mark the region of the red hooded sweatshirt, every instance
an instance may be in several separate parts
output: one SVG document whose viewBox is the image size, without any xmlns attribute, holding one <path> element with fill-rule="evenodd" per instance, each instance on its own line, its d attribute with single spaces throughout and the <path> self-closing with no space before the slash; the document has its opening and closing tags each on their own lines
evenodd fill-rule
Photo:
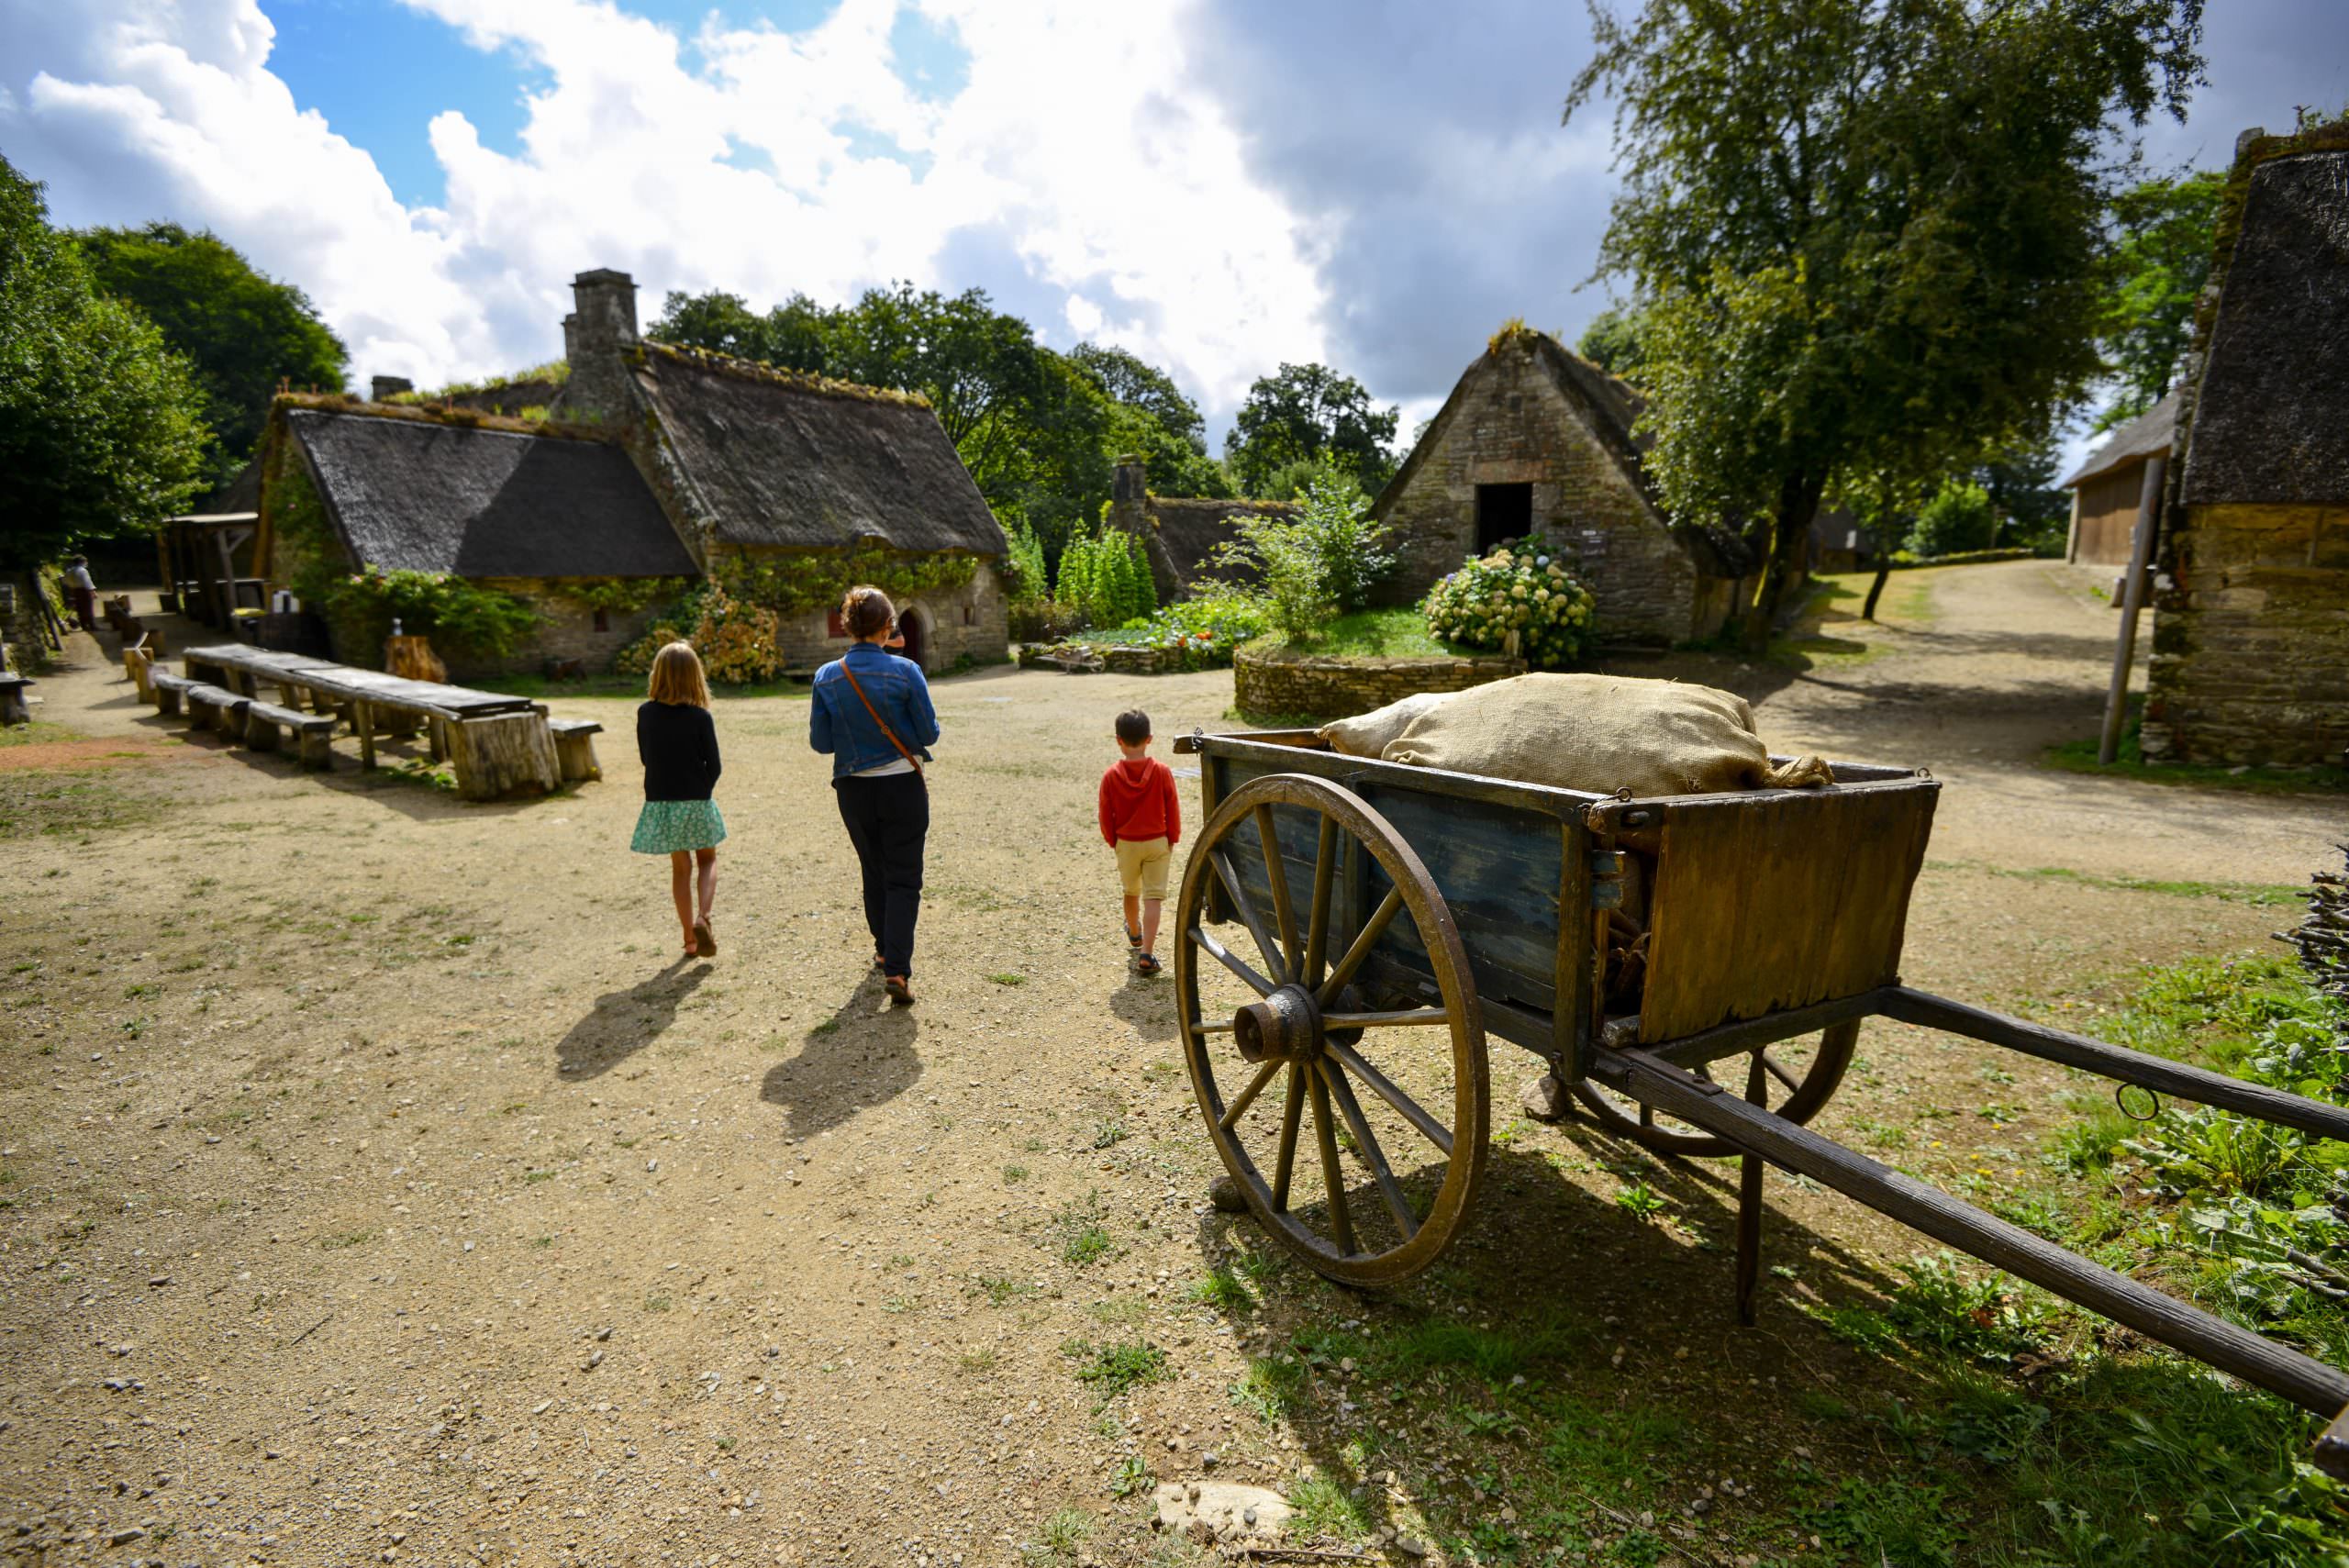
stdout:
<svg viewBox="0 0 2349 1568">
<path fill-rule="evenodd" d="M 1099 788 L 1098 806 L 1099 824 L 1105 841 L 1113 847 L 1120 840 L 1144 840 L 1164 836 L 1171 847 L 1179 843 L 1181 826 L 1178 796 L 1172 770 L 1156 759 L 1120 760 L 1105 771 Z"/>
</svg>

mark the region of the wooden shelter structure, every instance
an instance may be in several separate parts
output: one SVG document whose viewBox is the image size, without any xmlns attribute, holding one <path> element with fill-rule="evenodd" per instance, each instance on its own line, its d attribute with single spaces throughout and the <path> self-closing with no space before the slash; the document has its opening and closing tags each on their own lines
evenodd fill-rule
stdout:
<svg viewBox="0 0 2349 1568">
<path fill-rule="evenodd" d="M 210 627 L 228 628 L 237 608 L 266 608 L 264 580 L 257 558 L 260 515 L 253 510 L 184 515 L 165 519 L 157 533 L 158 566 L 166 605 Z"/>
<path fill-rule="evenodd" d="M 2116 428 L 2061 485 L 2071 492 L 2071 517 L 2065 560 L 2081 564 L 2125 566 L 2131 558 L 2132 532 L 2138 515 L 2146 463 L 2170 450 L 2181 395 L 2176 387 L 2148 409 Z"/>
</svg>

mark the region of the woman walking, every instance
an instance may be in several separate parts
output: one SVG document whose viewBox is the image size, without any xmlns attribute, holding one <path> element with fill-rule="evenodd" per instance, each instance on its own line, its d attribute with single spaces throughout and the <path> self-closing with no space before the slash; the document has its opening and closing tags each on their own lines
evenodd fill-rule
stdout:
<svg viewBox="0 0 2349 1568">
<path fill-rule="evenodd" d="M 728 835 L 722 817 L 710 795 L 720 773 L 720 761 L 703 666 L 691 645 L 678 640 L 662 647 L 650 668 L 649 699 L 640 706 L 636 729 L 643 770 L 645 801 L 629 847 L 636 852 L 670 856 L 673 901 L 683 932 L 685 956 L 714 957 L 718 950 L 711 926 L 717 847 Z"/>
<path fill-rule="evenodd" d="M 911 1004 L 910 973 L 930 807 L 921 767 L 940 732 L 922 672 L 913 662 L 887 652 L 884 645 L 894 633 L 895 607 L 880 589 L 862 585 L 849 590 L 841 614 L 854 644 L 844 657 L 823 666 L 814 678 L 809 740 L 814 751 L 834 756 L 833 782 L 840 813 L 859 859 L 865 917 L 892 1004 Z"/>
</svg>

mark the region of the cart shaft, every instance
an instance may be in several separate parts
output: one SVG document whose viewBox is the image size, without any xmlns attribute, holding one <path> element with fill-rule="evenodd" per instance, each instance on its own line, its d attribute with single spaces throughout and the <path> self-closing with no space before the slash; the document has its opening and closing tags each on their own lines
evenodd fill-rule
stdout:
<svg viewBox="0 0 2349 1568">
<path fill-rule="evenodd" d="M 2196 1309 L 1796 1125 L 1642 1050 L 1604 1052 L 1595 1075 L 1625 1095 L 1713 1133 L 1783 1169 L 1809 1176 L 1920 1231 L 2316 1413 L 2332 1418 L 2349 1410 L 2349 1374 Z"/>
</svg>

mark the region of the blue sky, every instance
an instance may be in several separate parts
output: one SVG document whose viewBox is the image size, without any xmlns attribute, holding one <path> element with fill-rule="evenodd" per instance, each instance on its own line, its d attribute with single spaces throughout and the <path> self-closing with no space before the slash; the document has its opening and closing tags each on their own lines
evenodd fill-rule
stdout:
<svg viewBox="0 0 2349 1568">
<path fill-rule="evenodd" d="M 61 221 L 207 224 L 310 293 L 354 349 L 353 374 L 402 373 L 427 384 L 551 358 L 572 272 L 607 264 L 636 273 L 649 317 L 665 290 L 729 286 L 763 304 L 797 289 L 831 300 L 900 276 L 948 290 L 982 285 L 1055 343 L 1103 338 L 1169 366 L 1222 426 L 1252 379 L 1286 360 L 1324 359 L 1423 417 L 1499 321 L 1513 315 L 1572 336 L 1607 300 L 1586 279 L 1612 185 L 1604 114 L 1561 129 L 1558 104 L 1589 46 L 1581 7 L 1565 0 L 1168 0 L 1106 6 L 1090 0 L 0 0 L 0 151 L 49 185 Z M 2145 137 L 2151 163 L 2221 165 L 2245 124 L 2287 125 L 2297 104 L 2349 105 L 2349 0 L 2221 0 L 2207 17 L 2210 77 L 2183 128 L 2157 119 Z"/>
</svg>

